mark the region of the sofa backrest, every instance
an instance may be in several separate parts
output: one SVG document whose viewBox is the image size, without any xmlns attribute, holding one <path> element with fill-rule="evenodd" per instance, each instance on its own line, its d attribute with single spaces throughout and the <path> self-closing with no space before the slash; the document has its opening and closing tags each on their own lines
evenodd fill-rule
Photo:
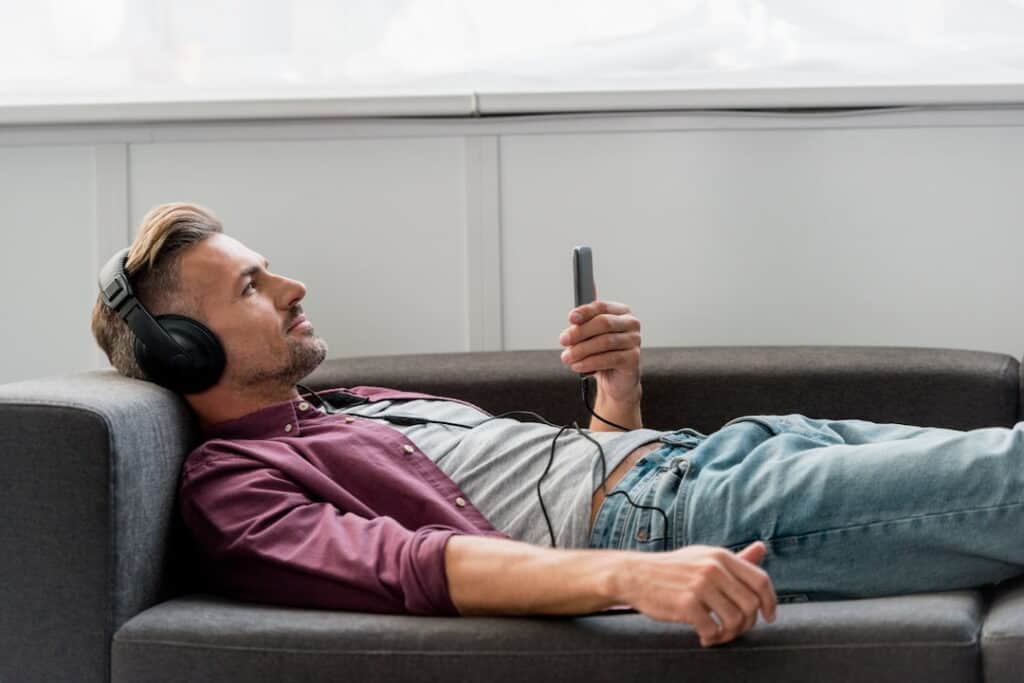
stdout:
<svg viewBox="0 0 1024 683">
<path fill-rule="evenodd" d="M 813 346 L 725 346 L 717 347 L 644 348 L 642 357 L 644 425 L 664 430 L 688 426 L 708 434 L 739 415 L 799 413 L 819 418 L 848 418 L 960 429 L 1012 425 L 1020 420 L 1020 362 L 1009 355 L 980 351 L 903 347 Z M 314 389 L 365 384 L 401 388 L 463 398 L 495 413 L 516 409 L 530 409 L 561 425 L 574 419 L 583 427 L 590 423 L 581 401 L 578 376 L 560 363 L 558 350 L 431 354 L 335 359 L 327 361 L 303 382 Z"/>
</svg>

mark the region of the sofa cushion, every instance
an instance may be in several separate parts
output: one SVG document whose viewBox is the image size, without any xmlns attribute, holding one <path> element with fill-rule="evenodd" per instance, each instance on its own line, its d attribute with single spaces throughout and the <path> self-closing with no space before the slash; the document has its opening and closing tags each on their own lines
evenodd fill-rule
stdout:
<svg viewBox="0 0 1024 683">
<path fill-rule="evenodd" d="M 980 680 L 978 642 L 982 604 L 980 591 L 953 591 L 857 600 L 780 604 L 775 624 L 761 622 L 731 643 L 704 650 L 689 625 L 658 622 L 639 614 L 613 614 L 576 617 L 420 617 L 274 607 L 229 600 L 205 594 L 189 594 L 155 606 L 130 619 L 115 635 L 112 650 L 112 681 L 246 680 L 251 681 L 303 680 L 307 682 L 349 680 L 413 681 L 432 680 L 484 680 L 494 683 L 529 680 L 592 681 L 672 681 L 687 680 L 880 682 L 916 680 L 963 682 Z"/>
<path fill-rule="evenodd" d="M 985 682 L 990 683 L 1015 683 L 1021 680 L 1024 663 L 1024 577 L 1018 577 L 987 589 L 989 606 L 984 623 L 981 638 L 982 660 Z"/>
</svg>

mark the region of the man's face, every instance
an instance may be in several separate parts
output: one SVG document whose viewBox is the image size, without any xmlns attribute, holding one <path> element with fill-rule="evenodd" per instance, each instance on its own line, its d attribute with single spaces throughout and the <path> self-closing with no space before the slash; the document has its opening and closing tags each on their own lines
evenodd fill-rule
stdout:
<svg viewBox="0 0 1024 683">
<path fill-rule="evenodd" d="M 269 272 L 267 260 L 235 239 L 223 234 L 214 234 L 183 253 L 179 262 L 180 276 L 186 296 L 193 296 L 198 304 L 202 320 L 219 338 L 225 350 L 227 362 L 223 380 L 243 389 L 272 383 L 291 387 L 319 365 L 326 356 L 327 344 L 315 335 L 310 322 L 297 322 L 304 318 L 300 304 L 307 291 L 303 283 Z"/>
</svg>

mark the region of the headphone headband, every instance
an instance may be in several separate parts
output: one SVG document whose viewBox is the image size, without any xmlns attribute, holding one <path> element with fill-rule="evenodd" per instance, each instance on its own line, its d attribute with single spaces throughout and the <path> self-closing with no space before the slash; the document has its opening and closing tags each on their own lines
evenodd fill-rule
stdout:
<svg viewBox="0 0 1024 683">
<path fill-rule="evenodd" d="M 99 275 L 100 292 L 107 307 L 120 314 L 118 309 L 123 302 L 130 298 L 135 301 L 133 292 L 124 269 L 127 260 L 129 249 L 125 248 L 118 252 L 110 258 Z"/>
<path fill-rule="evenodd" d="M 114 255 L 101 272 L 99 283 L 101 294 L 106 305 L 125 321 L 128 326 L 149 350 L 161 358 L 168 359 L 169 364 L 180 364 L 183 360 L 187 361 L 187 353 L 156 321 L 148 311 L 135 296 L 124 268 L 129 250 L 125 248 Z M 184 355 L 185 359 L 177 359 Z"/>
</svg>

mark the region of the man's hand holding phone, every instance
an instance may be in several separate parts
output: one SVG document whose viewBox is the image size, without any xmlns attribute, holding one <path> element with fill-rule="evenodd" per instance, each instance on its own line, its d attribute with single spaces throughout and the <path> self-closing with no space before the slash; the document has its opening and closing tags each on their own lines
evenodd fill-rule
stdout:
<svg viewBox="0 0 1024 683">
<path fill-rule="evenodd" d="M 559 340 L 561 345 L 566 347 L 561 356 L 562 363 L 577 373 L 594 373 L 597 381 L 599 394 L 608 399 L 620 402 L 639 402 L 641 393 L 640 372 L 641 324 L 627 305 L 616 302 L 598 300 L 572 309 L 567 317 L 571 325 L 562 332 Z"/>
<path fill-rule="evenodd" d="M 561 355 L 562 363 L 575 372 L 595 375 L 598 388 L 598 404 L 612 402 L 620 408 L 636 406 L 638 412 L 641 394 L 640 373 L 641 324 L 626 304 L 597 299 L 590 250 L 587 246 L 574 249 L 574 277 L 577 305 L 569 311 L 568 320 L 571 325 L 560 334 L 559 343 L 566 348 Z"/>
</svg>

